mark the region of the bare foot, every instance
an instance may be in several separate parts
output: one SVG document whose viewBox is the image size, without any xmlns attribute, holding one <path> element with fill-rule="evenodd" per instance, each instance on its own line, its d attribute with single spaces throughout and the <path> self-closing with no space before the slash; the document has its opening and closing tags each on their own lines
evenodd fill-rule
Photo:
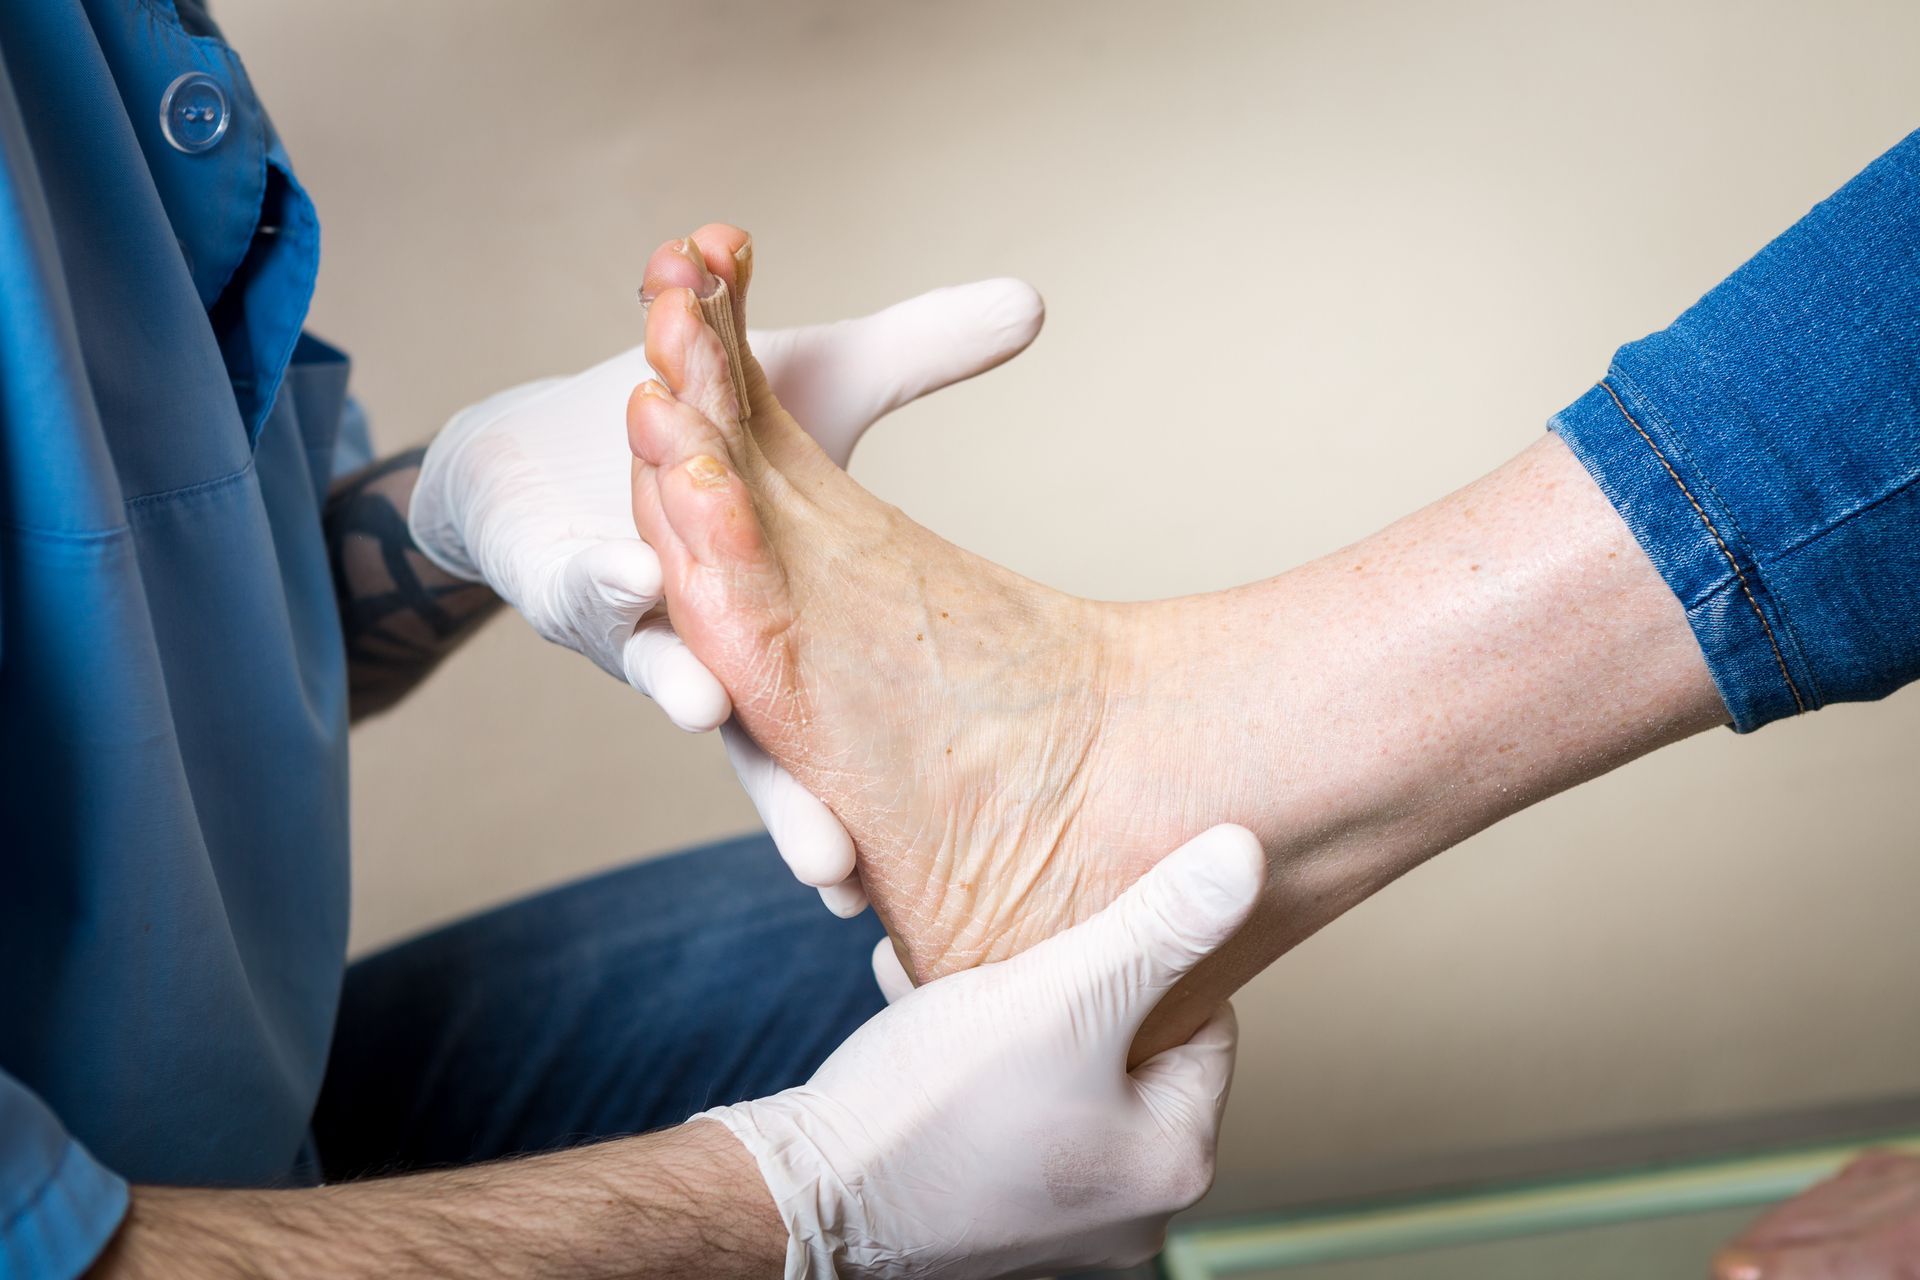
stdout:
<svg viewBox="0 0 1920 1280">
<path fill-rule="evenodd" d="M 648 269 L 647 357 L 666 384 L 643 384 L 629 404 L 636 523 L 661 556 L 672 623 L 729 691 L 739 721 L 763 747 L 831 806 L 855 838 L 866 890 L 918 980 L 1013 954 L 1099 910 L 1159 857 L 1216 820 L 1165 802 L 1147 779 L 1175 773 L 1162 742 L 1115 743 L 1106 731 L 1116 701 L 1132 699 L 1126 607 L 1087 602 L 1035 584 L 946 542 L 871 495 L 830 462 L 777 400 L 750 354 L 743 360 L 752 411 L 743 425 L 719 339 L 703 324 L 695 300 L 727 281 L 741 335 L 752 248 L 742 231 L 713 225 L 655 252 Z M 1217 996 L 1169 1031 L 1177 1039 L 1207 1015 Z"/>
<path fill-rule="evenodd" d="M 1714 1280 L 1914 1280 L 1920 1276 L 1920 1158 L 1884 1150 L 1861 1155 L 1835 1176 L 1765 1213 L 1714 1258 Z"/>
</svg>

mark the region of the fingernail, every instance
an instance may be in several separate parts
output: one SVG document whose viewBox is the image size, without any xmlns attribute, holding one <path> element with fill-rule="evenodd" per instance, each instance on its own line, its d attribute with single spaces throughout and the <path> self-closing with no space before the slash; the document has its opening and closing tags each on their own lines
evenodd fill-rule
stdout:
<svg viewBox="0 0 1920 1280">
<path fill-rule="evenodd" d="M 1763 1280 L 1764 1272 L 1758 1261 L 1748 1254 L 1742 1253 L 1728 1253 L 1720 1256 L 1716 1261 L 1714 1269 L 1716 1280 Z"/>
<path fill-rule="evenodd" d="M 728 482 L 728 471 L 719 461 L 708 455 L 697 455 L 684 464 L 687 474 L 696 486 L 705 489 L 718 489 L 725 488 Z"/>
<path fill-rule="evenodd" d="M 750 235 L 732 255 L 736 265 L 736 280 L 738 285 L 743 288 L 751 276 L 753 257 L 753 242 Z"/>
<path fill-rule="evenodd" d="M 687 312 L 696 317 L 703 317 L 695 291 L 691 289 L 683 290 L 682 303 Z"/>
<path fill-rule="evenodd" d="M 657 296 L 654 292 L 648 291 L 644 285 L 638 291 L 639 302 L 644 311 L 651 307 Z"/>
<path fill-rule="evenodd" d="M 655 380 L 649 379 L 642 382 L 639 387 L 640 392 L 643 396 L 670 399 L 671 395 L 663 384 Z"/>
</svg>

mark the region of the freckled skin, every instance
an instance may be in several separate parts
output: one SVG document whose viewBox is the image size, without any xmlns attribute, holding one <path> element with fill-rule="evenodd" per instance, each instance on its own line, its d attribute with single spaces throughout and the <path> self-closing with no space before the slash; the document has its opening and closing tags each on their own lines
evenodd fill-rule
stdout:
<svg viewBox="0 0 1920 1280">
<path fill-rule="evenodd" d="M 1267 581 L 1215 594 L 1142 604 L 1086 602 L 1017 577 L 936 537 L 835 469 L 777 403 L 748 353 L 751 418 L 740 423 L 719 343 L 681 307 L 652 308 L 647 353 L 673 394 L 635 397 L 629 416 L 636 452 L 635 520 L 661 556 L 673 625 L 731 693 L 739 720 L 762 746 L 830 805 L 855 837 L 864 885 L 918 979 L 1011 954 L 1093 913 L 1165 853 L 1215 822 L 1241 822 L 1262 836 L 1271 865 L 1256 918 L 1163 1003 L 1136 1046 L 1137 1055 L 1183 1040 L 1233 988 L 1321 926 L 1432 854 L 1538 799 L 1725 718 L 1681 610 L 1603 497 L 1560 443 L 1548 436 L 1488 477 L 1350 548 Z M 701 455 L 721 459 L 751 529 L 716 538 L 710 509 L 680 500 L 677 475 Z M 668 245 L 648 265 L 655 294 L 709 270 L 727 274 L 735 230 L 707 228 L 693 238 L 706 261 L 692 264 Z"/>
</svg>

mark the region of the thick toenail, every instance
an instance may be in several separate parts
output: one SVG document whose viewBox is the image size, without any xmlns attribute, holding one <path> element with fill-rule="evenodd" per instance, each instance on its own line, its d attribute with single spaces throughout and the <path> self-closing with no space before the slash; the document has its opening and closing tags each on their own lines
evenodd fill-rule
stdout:
<svg viewBox="0 0 1920 1280">
<path fill-rule="evenodd" d="M 698 284 L 693 291 L 700 297 L 710 296 L 720 285 L 721 281 L 711 273 L 707 265 L 703 252 L 690 236 L 681 241 L 677 247 L 682 256 L 698 271 Z"/>
<path fill-rule="evenodd" d="M 716 459 L 708 455 L 697 455 L 684 464 L 687 474 L 696 486 L 705 489 L 721 489 L 726 487 L 728 482 L 728 473 L 726 468 Z"/>
</svg>

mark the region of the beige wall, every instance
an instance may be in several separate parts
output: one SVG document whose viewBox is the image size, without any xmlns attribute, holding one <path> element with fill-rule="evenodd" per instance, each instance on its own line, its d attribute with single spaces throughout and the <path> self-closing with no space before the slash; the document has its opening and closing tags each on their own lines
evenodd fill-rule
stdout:
<svg viewBox="0 0 1920 1280">
<path fill-rule="evenodd" d="M 582 366 L 639 336 L 634 284 L 651 245 L 718 216 L 756 231 L 758 323 L 835 318 L 944 282 L 1018 273 L 1049 297 L 1048 330 L 1017 365 L 906 413 L 872 437 L 853 467 L 863 482 L 952 539 L 1062 588 L 1114 597 L 1181 593 L 1263 576 L 1357 537 L 1511 455 L 1600 373 L 1613 345 L 1658 326 L 1920 119 L 1920 10 L 1908 4 L 780 4 L 466 0 L 220 0 L 219 8 L 322 210 L 328 250 L 313 325 L 356 353 L 358 385 L 387 447 L 422 439 L 454 409 L 508 382 Z M 1510 1141 L 1920 1088 L 1915 760 L 1920 694 L 1737 737 L 1711 733 L 1506 823 L 1409 878 L 1278 965 L 1241 997 L 1246 1039 L 1225 1162 L 1236 1173 Z M 714 741 L 682 738 L 637 698 L 506 620 L 407 706 L 356 736 L 357 946 L 631 857 L 751 826 Z M 1192 300 L 1190 326 L 1155 329 L 1147 317 L 1161 295 Z M 1166 460 L 1180 451 L 1231 461 L 1191 487 Z"/>
</svg>

